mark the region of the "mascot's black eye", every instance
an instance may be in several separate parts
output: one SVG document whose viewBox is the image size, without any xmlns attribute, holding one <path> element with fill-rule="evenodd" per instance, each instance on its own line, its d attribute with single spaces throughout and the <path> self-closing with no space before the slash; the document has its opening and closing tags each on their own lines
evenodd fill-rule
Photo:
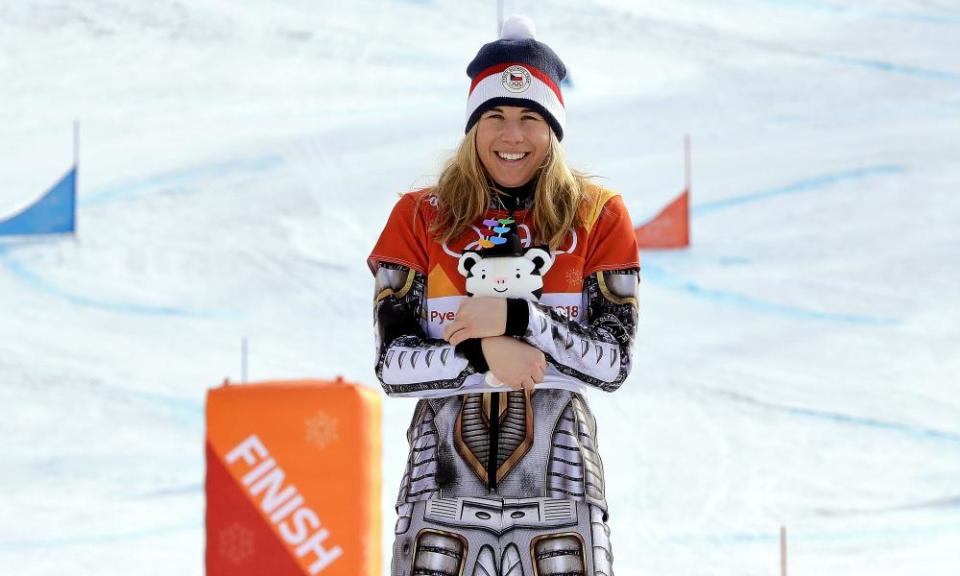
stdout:
<svg viewBox="0 0 960 576">
<path fill-rule="evenodd" d="M 521 274 L 519 272 L 516 276 L 517 279 L 520 279 L 521 278 Z"/>
<path fill-rule="evenodd" d="M 485 274 L 481 274 L 481 279 L 485 279 L 486 275 L 485 277 Z"/>
</svg>

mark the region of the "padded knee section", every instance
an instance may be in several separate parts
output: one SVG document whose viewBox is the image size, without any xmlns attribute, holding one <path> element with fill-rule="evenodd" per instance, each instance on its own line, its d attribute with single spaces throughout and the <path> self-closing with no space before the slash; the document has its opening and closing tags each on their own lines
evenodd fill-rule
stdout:
<svg viewBox="0 0 960 576">
<path fill-rule="evenodd" d="M 451 535 L 432 531 L 425 531 L 418 536 L 415 553 L 414 565 L 412 576 L 460 576 L 462 571 L 465 551 L 465 546 L 462 540 Z"/>
<path fill-rule="evenodd" d="M 537 576 L 583 576 L 585 572 L 584 553 L 582 541 L 574 535 L 546 536 L 537 540 L 534 545 L 534 551 L 537 570 Z"/>
</svg>

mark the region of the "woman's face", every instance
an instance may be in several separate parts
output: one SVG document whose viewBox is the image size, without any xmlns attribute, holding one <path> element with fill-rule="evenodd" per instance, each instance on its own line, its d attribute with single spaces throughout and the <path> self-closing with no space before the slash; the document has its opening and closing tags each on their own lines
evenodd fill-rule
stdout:
<svg viewBox="0 0 960 576">
<path fill-rule="evenodd" d="M 490 177 L 501 187 L 516 187 L 525 184 L 532 179 L 543 164 L 549 149 L 551 128 L 540 114 L 530 109 L 512 106 L 499 106 L 483 113 L 478 122 L 476 137 L 476 144 L 480 160 Z"/>
</svg>

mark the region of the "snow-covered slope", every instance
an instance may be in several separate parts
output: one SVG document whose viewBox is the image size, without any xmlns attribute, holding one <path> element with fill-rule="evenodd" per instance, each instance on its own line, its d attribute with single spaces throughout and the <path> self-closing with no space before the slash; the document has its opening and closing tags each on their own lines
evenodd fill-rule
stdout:
<svg viewBox="0 0 960 576">
<path fill-rule="evenodd" d="M 622 192 L 637 222 L 655 213 L 682 185 L 682 136 L 692 134 L 694 152 L 693 249 L 643 255 L 642 317 L 634 373 L 616 396 L 592 395 L 608 479 L 617 574 L 768 575 L 778 571 L 778 526 L 791 530 L 791 574 L 949 576 L 960 570 L 960 245 L 957 233 L 960 141 L 960 7 L 945 1 L 752 0 L 664 2 L 550 0 L 506 3 L 508 11 L 527 13 L 572 70 L 565 144 L 572 162 Z M 240 340 L 249 337 L 251 379 L 341 375 L 374 386 L 367 255 L 398 193 L 430 182 L 462 132 L 466 64 L 481 44 L 494 38 L 496 3 L 437 1 L 271 2 L 56 0 L 0 3 L 0 219 L 40 195 L 71 163 L 71 121 L 81 120 L 79 235 L 74 239 L 0 242 L 0 491 L 0 572 L 7 574 L 202 574 L 203 399 L 206 388 L 240 376 Z M 392 532 L 392 505 L 407 449 L 401 442 L 413 402 L 385 399 L 384 550 Z"/>
</svg>

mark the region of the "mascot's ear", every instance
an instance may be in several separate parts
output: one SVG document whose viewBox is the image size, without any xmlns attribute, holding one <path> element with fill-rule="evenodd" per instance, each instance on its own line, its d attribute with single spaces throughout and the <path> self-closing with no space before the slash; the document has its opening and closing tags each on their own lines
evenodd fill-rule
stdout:
<svg viewBox="0 0 960 576">
<path fill-rule="evenodd" d="M 461 275 L 465 277 L 470 277 L 470 272 L 474 265 L 480 261 L 481 259 L 480 255 L 474 252 L 466 251 L 461 255 L 458 264 L 458 270 Z"/>
<path fill-rule="evenodd" d="M 533 273 L 543 276 L 553 265 L 553 258 L 549 252 L 541 248 L 529 248 L 524 253 L 524 257 L 533 261 L 535 267 Z"/>
</svg>

